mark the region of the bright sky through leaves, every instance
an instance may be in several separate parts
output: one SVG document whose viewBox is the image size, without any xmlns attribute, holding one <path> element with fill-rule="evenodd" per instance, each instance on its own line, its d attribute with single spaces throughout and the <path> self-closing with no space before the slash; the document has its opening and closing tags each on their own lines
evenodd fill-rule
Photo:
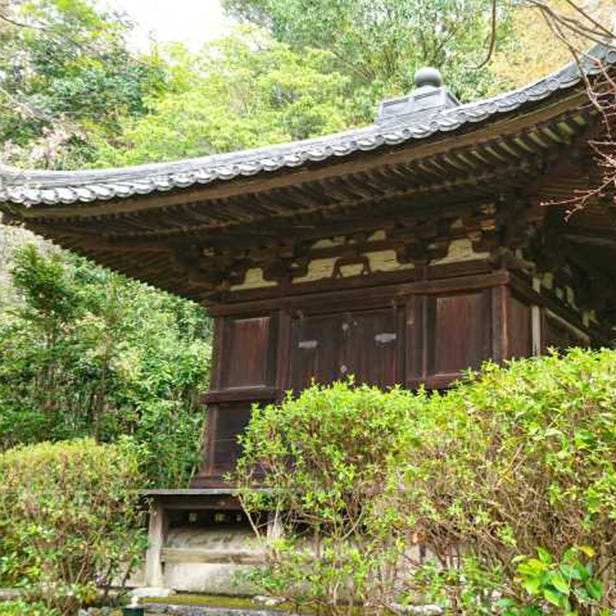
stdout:
<svg viewBox="0 0 616 616">
<path fill-rule="evenodd" d="M 233 21 L 224 15 L 219 0 L 101 0 L 101 4 L 126 12 L 135 23 L 135 28 L 131 40 L 132 45 L 141 49 L 147 49 L 150 37 L 160 42 L 182 41 L 193 49 L 197 49 L 205 42 L 219 37 L 227 33 Z"/>
</svg>

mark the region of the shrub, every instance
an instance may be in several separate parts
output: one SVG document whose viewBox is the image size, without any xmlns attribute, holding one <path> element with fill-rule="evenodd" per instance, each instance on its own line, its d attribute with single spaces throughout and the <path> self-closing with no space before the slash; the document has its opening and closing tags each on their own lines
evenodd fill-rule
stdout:
<svg viewBox="0 0 616 616">
<path fill-rule="evenodd" d="M 54 608 L 49 608 L 39 602 L 26 601 L 22 599 L 17 599 L 0 603 L 0 614 L 3 616 L 61 616 L 61 612 L 60 612 Z"/>
<path fill-rule="evenodd" d="M 141 483 L 136 456 L 123 444 L 101 445 L 89 439 L 17 447 L 0 454 L 0 584 L 21 588 L 27 600 L 39 602 L 48 609 L 71 615 L 79 606 L 94 601 L 99 588 L 108 589 L 113 579 L 127 574 L 136 563 L 145 546 L 144 538 L 138 524 L 137 491 Z"/>
<path fill-rule="evenodd" d="M 388 392 L 347 383 L 312 388 L 278 406 L 256 409 L 243 441 L 244 453 L 237 470 L 240 494 L 250 515 L 268 509 L 280 513 L 285 536 L 270 549 L 269 566 L 254 576 L 264 589 L 303 602 L 325 605 L 334 610 L 351 594 L 374 605 L 389 605 L 393 602 L 438 601 L 454 613 L 479 614 L 496 610 L 495 597 L 530 610 L 537 598 L 518 582 L 520 557 L 534 558 L 538 547 L 560 564 L 584 546 L 594 546 L 598 552 L 588 564 L 594 596 L 562 592 L 572 609 L 585 614 L 599 601 L 614 602 L 616 503 L 616 351 L 572 350 L 562 357 L 555 354 L 512 362 L 502 368 L 490 362 L 445 393 L 407 392 L 396 388 Z M 270 492 L 251 493 L 256 481 Z M 417 541 L 423 546 L 424 558 L 411 546 Z"/>
<path fill-rule="evenodd" d="M 424 411 L 412 421 L 416 439 L 404 464 L 391 479 L 401 521 L 413 527 L 440 563 L 452 564 L 464 545 L 464 552 L 478 557 L 484 569 L 498 572 L 506 580 L 504 593 L 516 593 L 511 583 L 517 575 L 515 555 L 534 555 L 539 546 L 559 561 L 572 546 L 590 545 L 597 548 L 597 568 L 613 601 L 610 579 L 614 579 L 616 515 L 616 351 L 608 350 L 594 352 L 576 349 L 559 358 L 558 354 L 512 362 L 506 368 L 487 363 L 480 372 L 445 394 L 432 396 Z"/>
<path fill-rule="evenodd" d="M 20 444 L 81 438 L 90 436 L 101 442 L 111 442 L 129 434 L 142 451 L 141 459 L 149 484 L 155 486 L 184 486 L 200 459 L 200 438 L 204 417 L 200 396 L 206 387 L 209 368 L 209 320 L 197 305 L 130 280 L 68 253 L 41 254 L 35 247 L 26 245 L 15 252 L 11 280 L 21 302 L 0 311 L 0 451 Z"/>
<path fill-rule="evenodd" d="M 252 419 L 242 440 L 243 456 L 238 463 L 236 478 L 245 510 L 257 520 L 260 512 L 267 509 L 277 512 L 285 535 L 274 543 L 267 569 L 253 572 L 252 579 L 263 591 L 284 596 L 299 605 L 306 604 L 335 610 L 349 599 L 365 602 L 375 594 L 375 580 L 392 582 L 391 573 L 405 546 L 396 535 L 390 533 L 393 514 L 384 498 L 390 476 L 403 465 L 412 435 L 408 430 L 413 409 L 421 409 L 426 402 L 426 394 L 416 395 L 398 388 L 385 392 L 367 386 L 353 387 L 351 383 L 336 383 L 329 387 L 314 385 L 296 398 L 289 396 L 282 405 L 253 409 Z M 253 492 L 255 481 L 268 492 Z"/>
</svg>

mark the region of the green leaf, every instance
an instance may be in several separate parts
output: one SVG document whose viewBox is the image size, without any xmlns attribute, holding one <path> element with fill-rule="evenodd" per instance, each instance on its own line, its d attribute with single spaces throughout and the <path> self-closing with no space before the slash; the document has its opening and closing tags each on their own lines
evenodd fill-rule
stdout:
<svg viewBox="0 0 616 616">
<path fill-rule="evenodd" d="M 522 581 L 522 587 L 531 595 L 537 595 L 542 584 L 541 579 L 537 577 L 537 578 L 526 579 Z"/>
<path fill-rule="evenodd" d="M 546 550 L 544 548 L 538 547 L 537 549 L 537 553 L 540 561 L 543 563 L 548 565 L 553 563 L 553 558 L 551 554 Z"/>
<path fill-rule="evenodd" d="M 568 596 L 570 590 L 569 584 L 561 573 L 557 571 L 553 571 L 548 574 L 549 583 L 553 585 L 558 591 Z"/>
<path fill-rule="evenodd" d="M 564 564 L 560 564 L 559 569 L 563 576 L 568 580 L 579 580 L 577 581 L 584 579 L 579 569 L 574 565 Z"/>
<path fill-rule="evenodd" d="M 543 590 L 543 595 L 546 600 L 550 603 L 560 608 L 568 608 L 568 602 L 567 597 L 556 591 L 548 588 Z"/>
<path fill-rule="evenodd" d="M 590 579 L 585 584 L 585 588 L 588 593 L 590 597 L 596 601 L 600 600 L 604 595 L 604 588 L 602 582 L 596 579 Z"/>
</svg>

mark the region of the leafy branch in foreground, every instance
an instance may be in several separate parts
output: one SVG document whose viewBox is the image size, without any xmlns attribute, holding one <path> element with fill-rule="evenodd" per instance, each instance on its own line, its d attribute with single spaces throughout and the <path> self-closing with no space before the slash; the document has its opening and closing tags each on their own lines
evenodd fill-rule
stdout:
<svg viewBox="0 0 616 616">
<path fill-rule="evenodd" d="M 256 409 L 242 442 L 244 451 L 235 475 L 244 505 L 258 532 L 263 510 L 277 514 L 284 536 L 269 546 L 268 567 L 254 578 L 264 592 L 336 613 L 348 610 L 350 598 L 372 611 L 388 610 L 393 605 L 433 602 L 454 614 L 488 614 L 500 597 L 529 610 L 538 599 L 526 592 L 533 587 L 555 600 L 560 579 L 554 571 L 583 576 L 580 566 L 586 567 L 588 578 L 570 581 L 567 594 L 561 586 L 558 605 L 552 604 L 552 614 L 567 605 L 581 614 L 616 604 L 615 570 L 616 446 L 616 352 L 579 350 L 511 362 L 506 368 L 490 363 L 445 394 L 378 389 L 341 382 L 328 387 L 315 386 L 280 404 Z M 554 560 L 533 578 L 536 559 L 517 556 L 535 554 L 539 547 Z M 255 485 L 267 490 L 255 493 Z"/>
<path fill-rule="evenodd" d="M 5 306 L 0 327 L 0 450 L 19 444 L 91 436 L 102 442 L 115 441 L 122 435 L 130 436 L 140 453 L 144 470 L 153 485 L 184 486 L 199 458 L 199 441 L 205 412 L 198 398 L 206 388 L 210 354 L 209 321 L 199 307 L 185 300 L 151 289 L 76 257 L 58 252 L 43 255 L 33 246 L 26 246 L 15 253 L 12 283 L 21 301 Z"/>
</svg>

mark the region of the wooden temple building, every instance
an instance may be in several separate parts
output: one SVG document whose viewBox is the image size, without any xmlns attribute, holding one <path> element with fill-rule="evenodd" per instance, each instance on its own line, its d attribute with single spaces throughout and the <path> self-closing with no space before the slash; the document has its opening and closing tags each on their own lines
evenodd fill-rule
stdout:
<svg viewBox="0 0 616 616">
<path fill-rule="evenodd" d="M 601 114 L 589 102 L 585 79 L 592 81 L 616 66 L 616 48 L 596 47 L 582 68 L 574 63 L 532 85 L 486 100 L 461 105 L 431 68 L 418 71 L 415 90 L 405 97 L 381 102 L 374 125 L 313 139 L 203 158 L 127 168 L 70 172 L 26 171 L 0 167 L 0 206 L 5 222 L 20 224 L 64 247 L 124 274 L 203 304 L 215 318 L 213 362 L 203 463 L 189 490 L 158 491 L 155 496 L 147 583 L 204 590 L 205 565 L 225 560 L 207 559 L 207 552 L 169 545 L 169 530 L 199 520 L 205 524 L 240 520 L 238 506 L 222 476 L 233 468 L 238 451 L 237 437 L 249 419 L 251 404 L 280 400 L 287 390 L 299 391 L 313 380 L 329 382 L 354 374 L 356 381 L 386 387 L 391 385 L 445 387 L 461 373 L 489 358 L 497 360 L 540 353 L 549 347 L 610 345 L 616 323 L 616 210 L 613 193 L 568 218 L 566 202 L 597 184 L 601 174 L 591 145 L 606 130 Z M 182 559 L 193 567 L 189 583 L 178 582 L 172 571 Z"/>
</svg>

